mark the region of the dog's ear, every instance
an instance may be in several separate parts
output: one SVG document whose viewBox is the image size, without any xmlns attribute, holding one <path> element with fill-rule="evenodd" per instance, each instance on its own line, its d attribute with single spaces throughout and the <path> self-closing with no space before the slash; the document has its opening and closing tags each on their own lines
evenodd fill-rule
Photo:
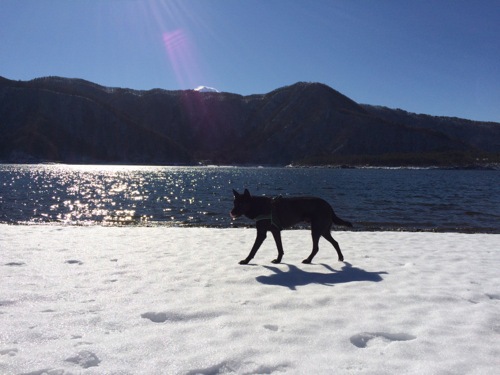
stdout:
<svg viewBox="0 0 500 375">
<path fill-rule="evenodd" d="M 244 194 L 244 195 L 246 198 L 250 198 L 250 193 L 248 189 L 245 189 Z"/>
<path fill-rule="evenodd" d="M 239 197 L 240 195 L 234 188 L 233 190 L 233 194 L 235 198 Z"/>
</svg>

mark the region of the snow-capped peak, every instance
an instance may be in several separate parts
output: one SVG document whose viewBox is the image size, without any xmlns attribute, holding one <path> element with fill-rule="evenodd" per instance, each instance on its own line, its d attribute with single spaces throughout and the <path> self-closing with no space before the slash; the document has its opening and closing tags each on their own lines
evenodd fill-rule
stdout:
<svg viewBox="0 0 500 375">
<path fill-rule="evenodd" d="M 203 86 L 199 86 L 193 90 L 200 92 L 214 92 L 218 93 L 219 91 L 216 89 L 211 87 Z"/>
</svg>

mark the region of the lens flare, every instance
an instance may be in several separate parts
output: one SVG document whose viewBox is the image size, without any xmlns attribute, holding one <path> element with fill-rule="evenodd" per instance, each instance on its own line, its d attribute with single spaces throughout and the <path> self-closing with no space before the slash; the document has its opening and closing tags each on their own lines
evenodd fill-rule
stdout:
<svg viewBox="0 0 500 375">
<path fill-rule="evenodd" d="M 177 81 L 182 88 L 190 88 L 195 87 L 200 83 L 200 78 L 198 60 L 195 56 L 191 42 L 187 32 L 182 29 L 177 29 L 173 31 L 163 33 L 163 41 L 168 58 L 171 65 Z"/>
<path fill-rule="evenodd" d="M 206 82 L 204 71 L 206 67 L 203 62 L 202 51 L 199 47 L 200 35 L 209 35 L 211 28 L 207 23 L 205 15 L 208 6 L 202 2 L 188 2 L 181 0 L 143 0 L 135 2 L 130 2 L 127 15 L 125 19 L 142 35 L 145 45 L 154 48 L 161 48 L 165 58 L 165 72 L 171 80 L 176 80 L 178 89 L 191 89 Z"/>
</svg>

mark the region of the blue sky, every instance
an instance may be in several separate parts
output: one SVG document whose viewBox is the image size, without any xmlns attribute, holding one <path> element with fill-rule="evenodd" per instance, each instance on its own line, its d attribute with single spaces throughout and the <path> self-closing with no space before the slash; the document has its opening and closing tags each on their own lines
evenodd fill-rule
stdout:
<svg viewBox="0 0 500 375">
<path fill-rule="evenodd" d="M 162 88 L 171 90 L 192 88 L 203 85 L 244 95 L 263 93 L 300 81 L 322 82 L 360 103 L 400 108 L 414 112 L 500 122 L 500 0 L 476 0 L 245 0 L 0 0 L 0 76 L 17 80 L 26 80 L 51 75 L 84 79 L 106 86 L 142 89 Z"/>
</svg>

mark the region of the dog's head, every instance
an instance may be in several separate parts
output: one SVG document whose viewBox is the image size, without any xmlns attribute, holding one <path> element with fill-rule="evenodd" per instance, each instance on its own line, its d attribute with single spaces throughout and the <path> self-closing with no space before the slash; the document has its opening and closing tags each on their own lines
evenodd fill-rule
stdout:
<svg viewBox="0 0 500 375">
<path fill-rule="evenodd" d="M 238 193 L 237 191 L 233 189 L 234 199 L 234 206 L 230 213 L 231 218 L 236 218 L 240 216 L 245 215 L 248 210 L 249 210 L 251 202 L 251 196 L 247 188 L 244 192 L 243 194 Z"/>
</svg>

